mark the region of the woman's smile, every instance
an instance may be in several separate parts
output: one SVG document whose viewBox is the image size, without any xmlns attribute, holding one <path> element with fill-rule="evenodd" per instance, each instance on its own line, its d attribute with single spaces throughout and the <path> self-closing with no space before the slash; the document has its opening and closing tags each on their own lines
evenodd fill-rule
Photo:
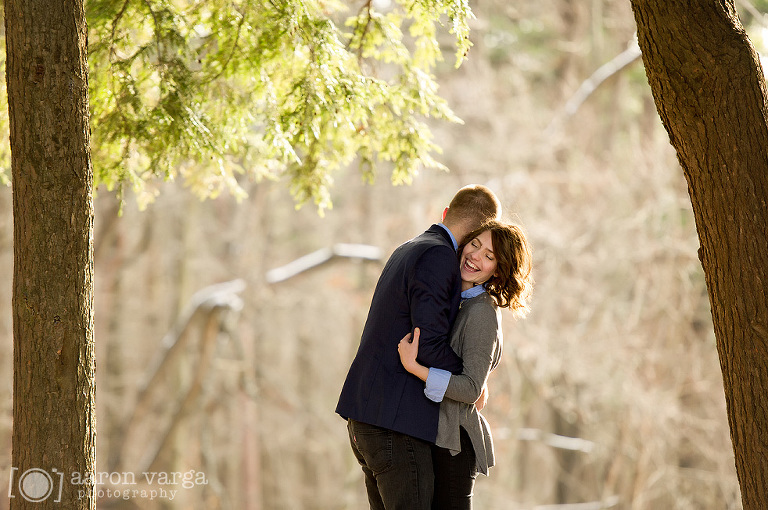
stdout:
<svg viewBox="0 0 768 510">
<path fill-rule="evenodd" d="M 475 285 L 484 283 L 496 272 L 497 264 L 493 251 L 492 239 L 491 232 L 486 230 L 465 245 L 462 252 L 460 270 L 462 281 L 462 290 L 466 290 Z"/>
<path fill-rule="evenodd" d="M 467 271 L 472 272 L 480 271 L 480 268 L 479 268 L 472 263 L 469 259 L 465 259 L 465 266 Z"/>
</svg>

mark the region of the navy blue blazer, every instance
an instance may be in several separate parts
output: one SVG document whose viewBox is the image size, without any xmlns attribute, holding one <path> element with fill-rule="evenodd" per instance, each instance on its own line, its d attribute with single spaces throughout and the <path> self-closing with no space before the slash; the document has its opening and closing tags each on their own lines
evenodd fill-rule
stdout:
<svg viewBox="0 0 768 510">
<path fill-rule="evenodd" d="M 414 375 L 408 373 L 401 364 L 397 347 L 400 340 L 415 327 L 420 327 L 420 340 L 418 360 L 425 366 L 441 368 L 460 375 L 462 368 L 462 361 L 449 346 L 448 335 L 459 308 L 461 284 L 457 255 L 449 235 L 440 225 L 435 224 L 422 234 L 398 247 L 387 262 L 376 286 L 358 350 L 343 386 L 336 411 L 340 416 L 402 433 L 431 442 L 435 442 L 438 422 L 439 404 L 431 401 L 424 396 L 424 383 Z"/>
</svg>

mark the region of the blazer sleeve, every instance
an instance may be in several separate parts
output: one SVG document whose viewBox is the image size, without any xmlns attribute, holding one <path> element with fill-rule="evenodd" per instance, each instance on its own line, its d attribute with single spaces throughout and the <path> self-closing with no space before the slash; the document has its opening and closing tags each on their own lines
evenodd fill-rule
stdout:
<svg viewBox="0 0 768 510">
<path fill-rule="evenodd" d="M 449 346 L 449 335 L 451 327 L 451 310 L 455 292 L 457 288 L 457 277 L 456 269 L 458 262 L 455 252 L 447 246 L 435 246 L 425 251 L 414 265 L 410 279 L 408 291 L 412 326 L 420 328 L 420 340 L 418 358 L 419 362 L 426 366 L 440 368 L 456 374 L 461 373 L 463 366 L 462 360 Z"/>
<path fill-rule="evenodd" d="M 470 404 L 474 403 L 478 399 L 492 369 L 496 355 L 496 351 L 499 347 L 498 336 L 500 325 L 498 316 L 494 307 L 488 306 L 476 306 L 469 312 L 464 331 L 465 336 L 462 349 L 463 369 L 461 375 L 452 375 L 444 396 L 449 399 Z"/>
</svg>

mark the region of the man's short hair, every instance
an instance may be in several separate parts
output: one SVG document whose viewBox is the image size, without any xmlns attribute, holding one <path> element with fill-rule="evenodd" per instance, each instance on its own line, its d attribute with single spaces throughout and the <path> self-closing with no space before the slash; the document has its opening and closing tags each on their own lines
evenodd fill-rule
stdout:
<svg viewBox="0 0 768 510">
<path fill-rule="evenodd" d="M 453 198 L 449 205 L 448 210 L 445 217 L 445 221 L 455 224 L 463 224 L 468 230 L 473 230 L 479 227 L 483 223 L 490 220 L 496 220 L 500 219 L 501 213 L 501 206 L 500 202 L 494 193 L 488 187 L 481 185 L 469 185 L 460 189 Z"/>
</svg>

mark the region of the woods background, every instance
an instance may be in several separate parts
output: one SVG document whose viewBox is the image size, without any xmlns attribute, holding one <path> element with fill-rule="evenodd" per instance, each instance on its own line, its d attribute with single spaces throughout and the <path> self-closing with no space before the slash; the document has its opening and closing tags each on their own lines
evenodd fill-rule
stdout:
<svg viewBox="0 0 768 510">
<path fill-rule="evenodd" d="M 447 173 L 423 171 L 410 186 L 392 187 L 383 171 L 373 185 L 363 183 L 355 166 L 335 175 L 333 208 L 320 217 L 311 205 L 297 210 L 284 182 L 242 183 L 250 196 L 240 203 L 227 196 L 203 203 L 175 183 L 155 183 L 163 192 L 144 212 L 128 197 L 121 217 L 114 194 L 99 189 L 95 223 L 98 472 L 204 472 L 207 484 L 178 489 L 175 498 L 101 497 L 99 508 L 359 509 L 366 506 L 361 472 L 348 447 L 344 423 L 333 411 L 346 371 L 356 349 L 378 273 L 392 249 L 436 221 L 455 191 L 467 183 L 487 183 L 502 199 L 506 218 L 524 224 L 534 248 L 536 281 L 531 315 L 520 322 L 505 316 L 505 349 L 500 368 L 490 378 L 491 399 L 485 413 L 493 429 L 499 464 L 476 484 L 476 508 L 527 509 L 595 502 L 590 508 L 651 509 L 726 509 L 741 508 L 711 319 L 689 198 L 674 152 L 656 113 L 638 52 L 633 53 L 635 24 L 626 0 L 508 2 L 481 0 L 475 3 L 470 59 L 455 71 L 450 58 L 437 70 L 441 93 L 465 124 L 433 123 Z M 11 192 L 0 190 L 0 301 L 0 374 L 0 481 L 10 478 L 12 366 L 10 303 L 12 251 Z M 340 243 L 362 243 L 380 248 L 383 260 L 366 262 L 340 257 L 282 282 L 270 282 L 268 272 L 305 255 Z M 740 3 L 743 21 L 758 49 L 762 51 L 763 5 Z M 622 53 L 629 62 L 587 96 L 588 78 Z M 99 489 L 142 489 L 142 482 L 129 486 L 107 476 Z"/>
</svg>

